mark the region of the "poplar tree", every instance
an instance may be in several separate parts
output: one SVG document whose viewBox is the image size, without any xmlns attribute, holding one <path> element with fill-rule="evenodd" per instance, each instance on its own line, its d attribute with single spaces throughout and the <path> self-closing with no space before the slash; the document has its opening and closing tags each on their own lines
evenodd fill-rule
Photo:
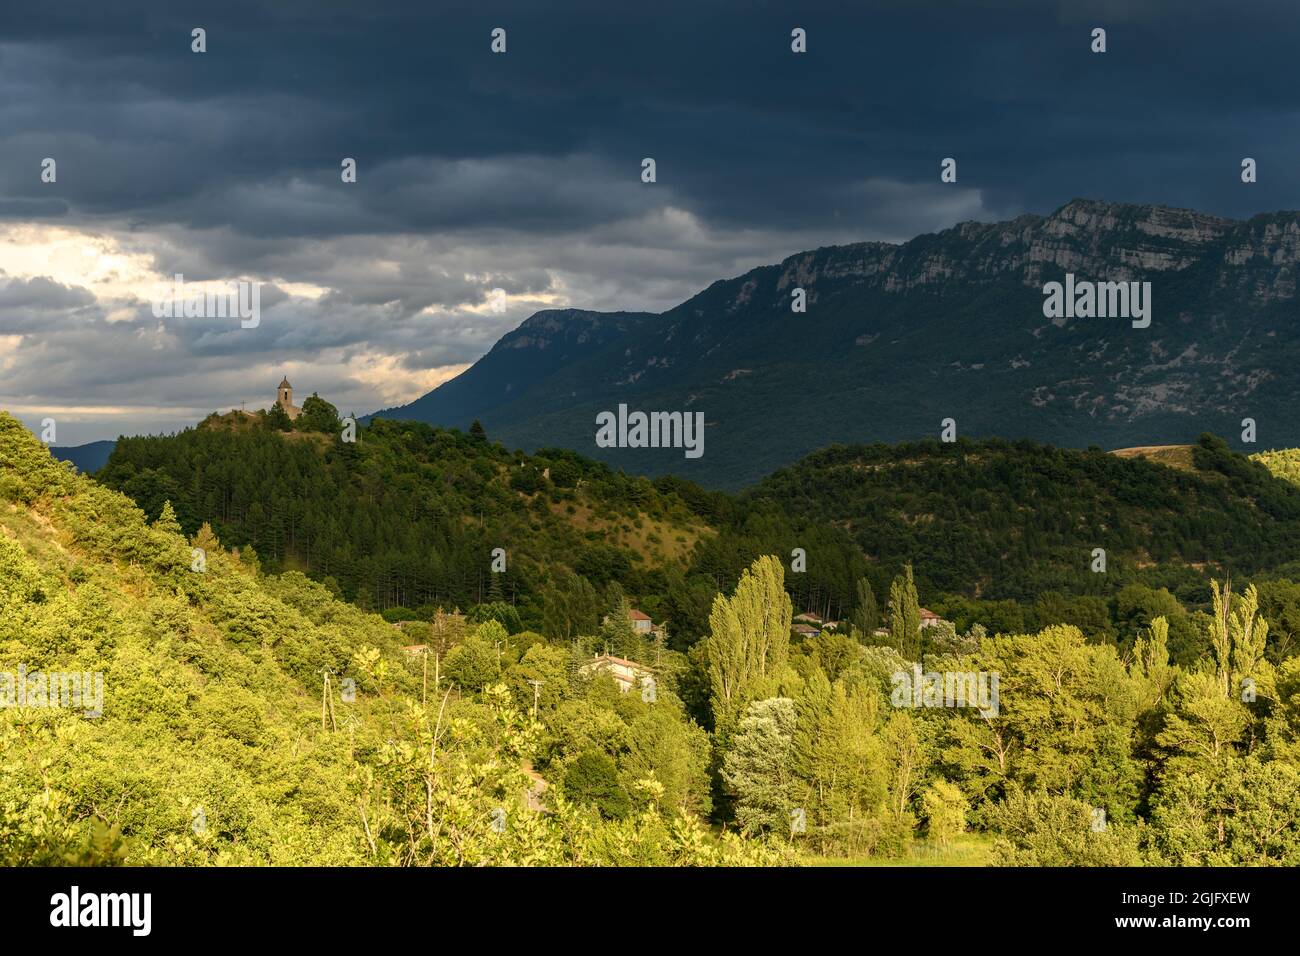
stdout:
<svg viewBox="0 0 1300 956">
<path fill-rule="evenodd" d="M 1138 636 L 1134 646 L 1131 671 L 1149 682 L 1151 699 L 1147 702 L 1148 706 L 1154 706 L 1164 700 L 1176 676 L 1176 670 L 1170 662 L 1168 647 L 1168 620 L 1163 616 L 1156 616 L 1151 622 L 1148 635 Z"/>
<path fill-rule="evenodd" d="M 731 598 L 719 594 L 715 598 L 710 616 L 710 635 L 706 640 L 712 709 L 716 728 L 723 732 L 732 727 L 749 702 L 776 691 L 776 675 L 787 664 L 793 605 L 784 588 L 784 575 L 782 563 L 775 556 L 762 556 L 743 573 Z"/>
<path fill-rule="evenodd" d="M 851 619 L 852 626 L 860 632 L 860 639 L 865 643 L 872 643 L 875 631 L 879 628 L 880 620 L 880 614 L 879 607 L 869 580 L 864 575 L 856 582 L 856 593 L 857 603 Z"/>
<path fill-rule="evenodd" d="M 1230 585 L 1221 586 L 1215 579 L 1212 583 L 1213 615 L 1209 625 L 1210 644 L 1216 663 L 1216 675 L 1221 696 L 1234 697 L 1239 693 L 1242 681 L 1255 676 L 1258 666 L 1263 659 L 1269 626 L 1267 621 L 1258 615 L 1259 605 L 1258 593 L 1254 585 L 1249 586 L 1234 609 Z"/>
<path fill-rule="evenodd" d="M 889 607 L 891 644 L 905 659 L 913 661 L 919 660 L 921 645 L 919 602 L 913 579 L 912 565 L 908 563 L 905 567 L 904 574 L 896 577 L 891 585 Z"/>
</svg>

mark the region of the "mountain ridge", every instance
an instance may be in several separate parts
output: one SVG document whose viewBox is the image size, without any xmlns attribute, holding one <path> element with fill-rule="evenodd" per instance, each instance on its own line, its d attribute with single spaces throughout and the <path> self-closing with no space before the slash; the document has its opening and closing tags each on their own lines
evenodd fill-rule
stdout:
<svg viewBox="0 0 1300 956">
<path fill-rule="evenodd" d="M 714 486 L 737 487 L 833 441 L 899 441 L 937 435 L 942 419 L 955 417 L 960 434 L 1030 439 L 1077 447 L 1192 442 L 1203 430 L 1233 435 L 1243 417 L 1258 417 L 1292 391 L 1290 324 L 1300 255 L 1300 212 L 1271 212 L 1238 221 L 1188 209 L 1074 199 L 1047 216 L 1026 214 L 1001 223 L 966 222 L 898 244 L 867 242 L 809 250 L 715 283 L 663 314 L 550 311 L 531 317 L 462 375 L 409 405 L 376 413 L 460 428 L 479 418 L 496 439 L 526 448 L 557 444 L 646 475 L 676 473 Z M 706 454 L 696 463 L 658 449 L 596 449 L 593 416 L 625 402 L 636 408 L 706 412 Z M 1152 281 L 1156 326 L 1146 331 L 1099 319 L 1063 320 L 1043 316 L 1041 286 L 1070 273 L 1101 281 Z M 1300 426 L 1272 420 L 1268 436 L 1278 444 L 1300 444 Z M 566 352 L 565 316 L 580 315 L 584 347 Z M 516 384 L 500 357 L 509 351 L 516 368 L 535 358 L 541 365 Z M 790 311 L 795 288 L 807 293 L 807 313 Z"/>
</svg>

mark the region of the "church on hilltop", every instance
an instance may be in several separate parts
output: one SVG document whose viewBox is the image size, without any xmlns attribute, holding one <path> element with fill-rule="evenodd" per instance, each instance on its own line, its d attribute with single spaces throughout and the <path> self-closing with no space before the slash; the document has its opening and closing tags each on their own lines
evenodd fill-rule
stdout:
<svg viewBox="0 0 1300 956">
<path fill-rule="evenodd" d="M 279 386 L 275 404 L 279 405 L 291 421 L 297 419 L 301 413 L 302 409 L 292 403 L 292 396 L 293 388 L 285 376 Z"/>
</svg>

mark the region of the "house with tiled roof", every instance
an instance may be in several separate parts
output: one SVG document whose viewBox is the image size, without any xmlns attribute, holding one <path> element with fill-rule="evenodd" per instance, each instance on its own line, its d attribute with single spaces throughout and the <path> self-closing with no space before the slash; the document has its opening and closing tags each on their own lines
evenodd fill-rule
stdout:
<svg viewBox="0 0 1300 956">
<path fill-rule="evenodd" d="M 923 607 L 919 609 L 920 619 L 920 628 L 932 627 L 948 623 L 937 614 Z"/>
</svg>

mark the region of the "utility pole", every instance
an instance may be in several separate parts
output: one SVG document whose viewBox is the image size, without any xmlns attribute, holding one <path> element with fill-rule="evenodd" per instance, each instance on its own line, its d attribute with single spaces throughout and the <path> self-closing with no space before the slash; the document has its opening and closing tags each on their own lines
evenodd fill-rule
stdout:
<svg viewBox="0 0 1300 956">
<path fill-rule="evenodd" d="M 533 686 L 534 692 L 534 700 L 532 716 L 536 721 L 537 714 L 540 686 L 546 682 L 541 680 L 529 679 L 527 682 Z"/>
</svg>

